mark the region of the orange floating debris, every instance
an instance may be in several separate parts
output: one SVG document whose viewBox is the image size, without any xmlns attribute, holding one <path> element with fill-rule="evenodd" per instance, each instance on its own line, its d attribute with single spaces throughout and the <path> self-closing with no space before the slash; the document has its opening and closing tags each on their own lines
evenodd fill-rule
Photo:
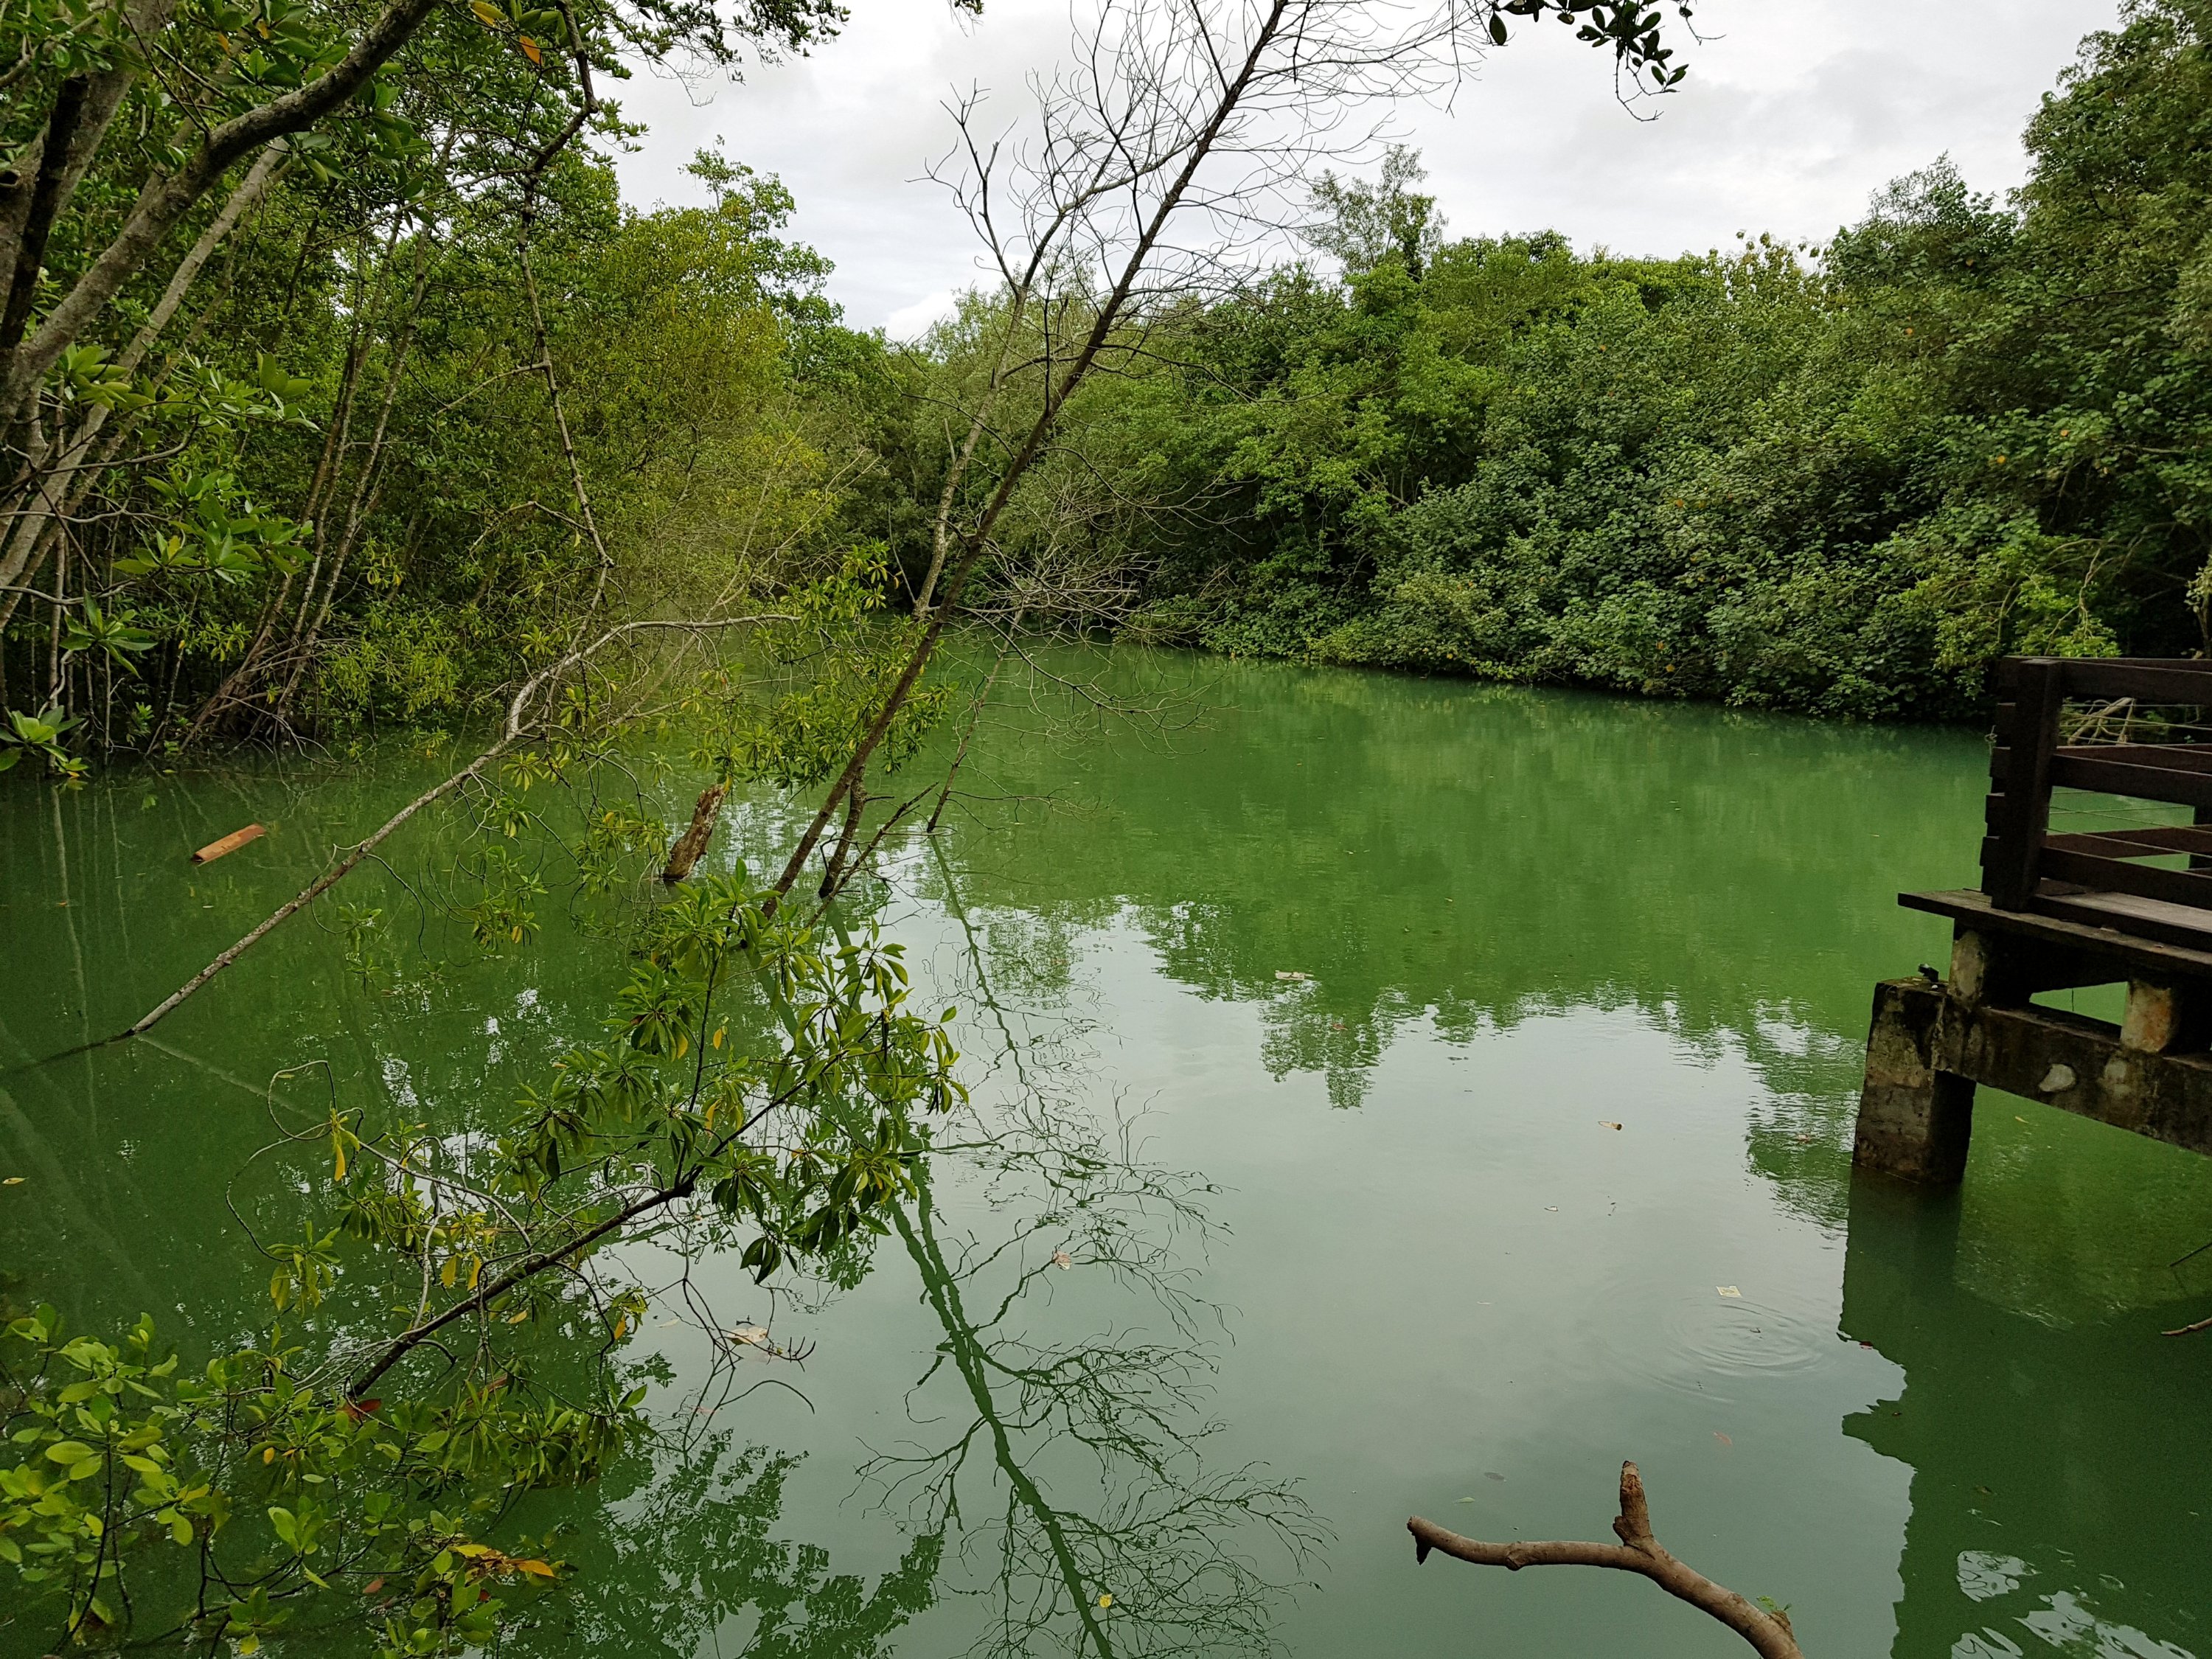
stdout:
<svg viewBox="0 0 2212 1659">
<path fill-rule="evenodd" d="M 263 825 L 255 823 L 226 836 L 195 851 L 191 855 L 193 864 L 204 864 L 220 858 L 262 836 L 266 833 Z"/>
</svg>

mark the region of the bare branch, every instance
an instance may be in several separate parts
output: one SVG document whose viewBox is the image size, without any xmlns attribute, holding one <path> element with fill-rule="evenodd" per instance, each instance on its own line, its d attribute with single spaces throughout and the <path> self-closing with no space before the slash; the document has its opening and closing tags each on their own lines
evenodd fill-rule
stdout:
<svg viewBox="0 0 2212 1659">
<path fill-rule="evenodd" d="M 1510 1571 L 1540 1565 L 1595 1566 L 1641 1574 L 1737 1632 L 1765 1659 L 1804 1659 L 1784 1610 L 1765 1608 L 1705 1577 L 1667 1552 L 1652 1534 L 1646 1497 L 1637 1466 L 1632 1462 L 1623 1463 L 1620 1486 L 1620 1514 L 1613 1523 L 1618 1544 L 1560 1540 L 1496 1544 L 1468 1539 L 1416 1516 L 1407 1522 L 1421 1563 L 1435 1550 L 1474 1565 L 1500 1566 Z"/>
<path fill-rule="evenodd" d="M 483 774 L 495 761 L 539 732 L 546 715 L 532 710 L 542 700 L 550 708 L 549 691 L 568 672 L 587 661 L 607 646 L 641 632 L 659 631 L 699 634 L 770 621 L 797 621 L 796 617 L 777 614 L 696 621 L 636 621 L 612 627 L 532 674 L 514 695 L 496 740 L 463 768 L 410 801 L 362 841 L 348 848 L 335 865 L 217 957 L 191 980 L 125 1030 L 104 1041 L 112 1042 L 143 1035 L 281 924 L 321 896 L 366 859 L 374 849 L 424 808 Z"/>
</svg>

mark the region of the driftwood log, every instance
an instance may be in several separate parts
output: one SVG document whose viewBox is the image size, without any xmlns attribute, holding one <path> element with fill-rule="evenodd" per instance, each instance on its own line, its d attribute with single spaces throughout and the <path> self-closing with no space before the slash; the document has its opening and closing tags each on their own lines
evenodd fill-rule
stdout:
<svg viewBox="0 0 2212 1659">
<path fill-rule="evenodd" d="M 1623 1463 L 1620 1485 L 1620 1514 L 1612 1525 L 1619 1543 L 1568 1540 L 1486 1542 L 1467 1538 L 1417 1516 L 1407 1522 L 1420 1563 L 1434 1550 L 1475 1565 L 1501 1566 L 1511 1571 L 1541 1565 L 1594 1565 L 1640 1574 L 1737 1632 L 1765 1659 L 1804 1659 L 1785 1612 L 1765 1608 L 1710 1579 L 1671 1555 L 1652 1534 L 1645 1492 L 1635 1463 Z"/>
</svg>

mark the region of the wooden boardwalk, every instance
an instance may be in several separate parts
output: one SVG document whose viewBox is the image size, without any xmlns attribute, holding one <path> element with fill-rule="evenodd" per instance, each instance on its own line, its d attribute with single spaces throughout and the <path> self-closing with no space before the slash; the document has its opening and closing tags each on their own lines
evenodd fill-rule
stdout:
<svg viewBox="0 0 2212 1659">
<path fill-rule="evenodd" d="M 1951 919 L 1955 937 L 1948 975 L 1882 981 L 1875 993 L 1853 1162 L 1911 1181 L 1955 1183 L 1965 1171 L 1975 1088 L 1993 1087 L 2201 1152 L 2212 1153 L 2212 662 L 2183 659 L 2010 659 L 2002 665 L 1980 890 L 1900 895 L 1901 904 Z M 2118 1025 L 2033 1005 L 2038 992 L 2112 983 L 2126 984 L 2125 1018 Z M 2087 791 L 2110 799 L 2071 810 L 2115 822 L 2054 834 L 2053 789 Z M 2190 808 L 2192 823 L 2143 823 L 2178 807 Z"/>
</svg>

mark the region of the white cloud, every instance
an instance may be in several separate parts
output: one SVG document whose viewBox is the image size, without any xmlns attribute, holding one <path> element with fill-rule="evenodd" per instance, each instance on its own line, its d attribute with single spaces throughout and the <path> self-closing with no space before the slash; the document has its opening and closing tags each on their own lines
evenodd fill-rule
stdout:
<svg viewBox="0 0 2212 1659">
<path fill-rule="evenodd" d="M 891 313 L 884 321 L 885 332 L 894 341 L 914 341 L 927 332 L 931 326 L 953 314 L 957 305 L 956 290 L 948 288 L 937 290 L 921 300 Z"/>
<path fill-rule="evenodd" d="M 2117 0 L 2013 0 L 2008 5 L 1929 5 L 1926 0 L 1713 0 L 1697 13 L 1706 42 L 1689 47 L 1690 76 L 1651 121 L 1638 121 L 1613 100 L 1608 61 L 1553 24 L 1529 24 L 1443 107 L 1406 106 L 1395 123 L 1422 151 L 1454 234 L 1559 228 L 1581 245 L 1658 255 L 1731 244 L 1737 228 L 1817 239 L 1859 216 L 1871 191 L 1948 151 L 1977 188 L 2003 191 L 2025 176 L 2019 132 L 2085 31 L 2112 23 Z M 704 88 L 642 75 L 620 89 L 626 113 L 650 125 L 650 135 L 620 165 L 627 193 L 641 202 L 700 200 L 701 188 L 680 171 L 694 150 L 720 135 L 732 158 L 781 175 L 799 202 L 795 232 L 836 262 L 830 289 L 856 325 L 916 333 L 979 275 L 973 240 L 945 191 L 921 176 L 952 137 L 943 100 L 973 84 L 1015 100 L 1028 74 L 1056 63 L 1067 40 L 1066 0 L 988 0 L 983 19 L 957 18 L 936 0 L 853 0 L 847 32 L 806 58 L 751 70 L 744 85 Z"/>
</svg>

